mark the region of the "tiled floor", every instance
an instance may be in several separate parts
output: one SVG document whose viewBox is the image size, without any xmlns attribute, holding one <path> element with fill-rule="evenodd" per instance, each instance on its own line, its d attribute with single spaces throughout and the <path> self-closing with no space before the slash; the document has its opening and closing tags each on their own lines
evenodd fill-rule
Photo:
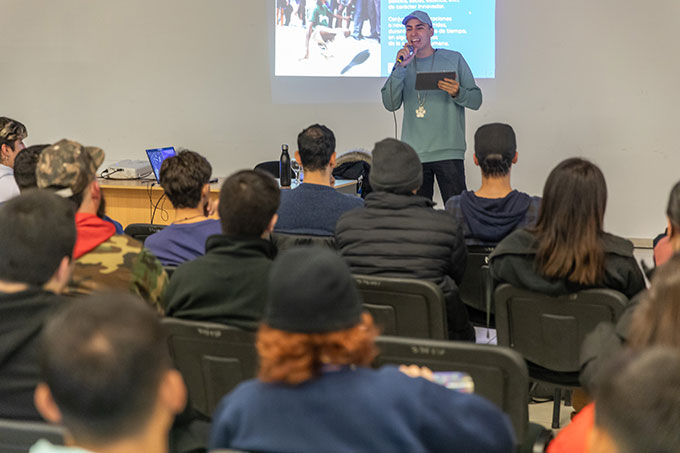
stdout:
<svg viewBox="0 0 680 453">
<path fill-rule="evenodd" d="M 475 326 L 476 342 L 478 344 L 490 344 L 497 345 L 496 329 L 487 329 L 483 327 L 479 327 Z"/>
<path fill-rule="evenodd" d="M 534 403 L 529 405 L 529 417 L 530 421 L 541 425 L 549 429 L 551 429 L 553 405 L 553 401 L 542 403 Z M 560 411 L 560 429 L 564 428 L 570 422 L 571 414 L 573 410 L 571 406 L 565 406 L 562 404 Z M 554 430 L 556 434 L 560 430 Z"/>
</svg>

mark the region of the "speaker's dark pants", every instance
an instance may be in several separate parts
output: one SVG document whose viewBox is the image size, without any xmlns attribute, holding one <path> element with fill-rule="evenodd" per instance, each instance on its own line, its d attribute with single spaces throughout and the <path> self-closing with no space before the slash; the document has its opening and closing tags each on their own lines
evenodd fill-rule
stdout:
<svg viewBox="0 0 680 453">
<path fill-rule="evenodd" d="M 458 159 L 440 161 L 425 163 L 422 164 L 423 170 L 423 183 L 417 194 L 432 199 L 434 190 L 434 178 L 436 177 L 444 204 L 451 196 L 460 194 L 464 190 L 466 190 L 464 160 Z"/>
</svg>

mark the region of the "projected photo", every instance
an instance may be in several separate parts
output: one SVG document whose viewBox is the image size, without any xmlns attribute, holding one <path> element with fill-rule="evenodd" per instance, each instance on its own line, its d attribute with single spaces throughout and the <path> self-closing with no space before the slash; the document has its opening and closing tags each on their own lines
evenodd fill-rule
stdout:
<svg viewBox="0 0 680 453">
<path fill-rule="evenodd" d="M 432 41 L 433 47 L 455 50 L 462 53 L 477 78 L 495 78 L 495 0 L 276 0 L 275 76 L 306 76 L 383 77 L 389 75 L 397 52 L 405 44 L 405 29 L 401 22 L 406 15 L 416 9 L 426 11 L 431 17 L 435 31 Z"/>
</svg>

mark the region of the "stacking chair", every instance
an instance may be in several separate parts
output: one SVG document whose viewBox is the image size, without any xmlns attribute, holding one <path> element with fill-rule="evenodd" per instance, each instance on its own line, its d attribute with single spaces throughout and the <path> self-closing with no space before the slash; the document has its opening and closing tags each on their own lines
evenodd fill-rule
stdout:
<svg viewBox="0 0 680 453">
<path fill-rule="evenodd" d="M 483 326 L 487 328 L 492 328 L 495 326 L 493 298 L 494 283 L 489 271 L 489 256 L 493 251 L 495 247 L 483 246 L 468 246 L 468 256 L 464 275 L 459 289 L 459 293 L 462 301 L 467 307 L 471 322 L 475 325 Z"/>
<path fill-rule="evenodd" d="M 222 397 L 243 381 L 255 377 L 257 364 L 257 355 L 255 347 L 255 333 L 220 324 L 182 320 L 173 318 L 164 318 L 162 322 L 169 332 L 168 341 L 171 356 L 175 365 L 183 376 L 188 389 L 189 398 L 195 410 L 209 419 Z"/>
<path fill-rule="evenodd" d="M 271 241 L 277 248 L 279 252 L 295 247 L 302 246 L 319 246 L 327 248 L 336 249 L 336 245 L 334 236 L 319 236 L 299 234 L 294 234 L 274 232 L 271 235 Z"/>
<path fill-rule="evenodd" d="M 496 307 L 496 325 L 499 345 L 507 346 L 521 353 L 527 362 L 531 378 L 555 386 L 552 428 L 559 428 L 559 416 L 562 393 L 560 389 L 578 387 L 579 361 L 580 348 L 585 337 L 602 321 L 615 322 L 629 301 L 622 293 L 608 289 L 590 289 L 567 295 L 555 297 L 516 288 L 504 283 L 496 289 L 494 296 Z"/>
<path fill-rule="evenodd" d="M 445 301 L 443 293 L 439 286 L 429 281 L 403 278 L 394 278 L 354 275 L 355 279 L 363 299 L 364 308 L 370 313 L 383 334 L 416 338 L 447 339 L 448 337 Z"/>
<path fill-rule="evenodd" d="M 527 446 L 526 451 L 543 451 L 552 436 L 552 432 L 534 425 L 530 431 L 528 408 L 528 373 L 526 364 L 520 354 L 507 348 L 490 345 L 480 345 L 464 342 L 441 341 L 379 336 L 376 343 L 380 352 L 374 363 L 377 367 L 387 364 L 399 365 L 401 364 L 425 366 L 434 371 L 460 371 L 468 373 L 474 381 L 474 392 L 494 403 L 509 416 L 515 431 L 518 445 Z"/>
<path fill-rule="evenodd" d="M 41 439 L 45 439 L 55 445 L 63 445 L 63 429 L 60 427 L 40 422 L 20 421 L 4 419 L 0 419 L 0 452 L 5 453 L 26 453 L 34 443 Z"/>
<path fill-rule="evenodd" d="M 135 224 L 130 224 L 125 227 L 124 233 L 143 243 L 147 237 L 157 232 L 162 230 L 166 225 L 155 224 L 141 223 L 133 223 Z"/>
</svg>

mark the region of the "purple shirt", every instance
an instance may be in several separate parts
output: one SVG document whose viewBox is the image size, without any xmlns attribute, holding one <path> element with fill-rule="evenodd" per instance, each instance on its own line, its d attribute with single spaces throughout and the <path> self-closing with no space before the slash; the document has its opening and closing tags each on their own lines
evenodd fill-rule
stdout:
<svg viewBox="0 0 680 453">
<path fill-rule="evenodd" d="M 162 230 L 149 236 L 144 242 L 144 246 L 150 250 L 159 260 L 165 266 L 176 266 L 186 261 L 190 261 L 197 257 L 205 254 L 205 245 L 206 241 L 209 236 L 222 233 L 219 220 L 211 219 L 195 223 L 177 224 L 173 224 L 169 225 Z"/>
</svg>

